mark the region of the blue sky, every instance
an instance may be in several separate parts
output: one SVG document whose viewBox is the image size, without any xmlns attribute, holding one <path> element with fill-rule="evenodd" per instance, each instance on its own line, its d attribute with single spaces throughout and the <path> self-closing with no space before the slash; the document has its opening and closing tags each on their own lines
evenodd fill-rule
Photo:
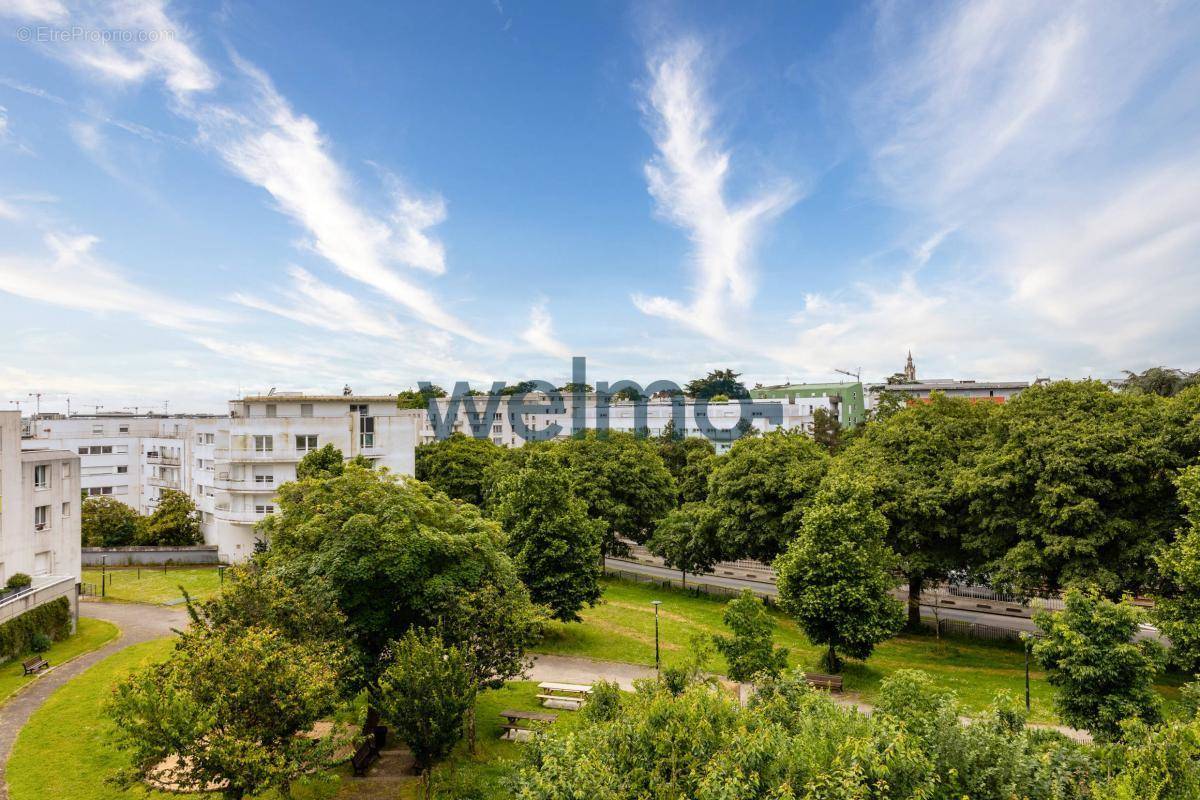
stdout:
<svg viewBox="0 0 1200 800">
<path fill-rule="evenodd" d="M 834 380 L 840 367 L 877 379 L 899 369 L 910 347 L 924 377 L 1010 378 L 1108 376 L 1157 364 L 1200 366 L 1200 7 L 1190 3 L 1013 2 L 806 4 L 456 2 L 375 4 L 0 1 L 0 401 L 44 392 L 43 409 L 134 406 L 211 411 L 242 389 L 393 391 L 421 380 L 565 379 L 571 354 L 588 356 L 592 379 L 687 379 L 714 367 L 735 366 L 751 381 Z"/>
</svg>

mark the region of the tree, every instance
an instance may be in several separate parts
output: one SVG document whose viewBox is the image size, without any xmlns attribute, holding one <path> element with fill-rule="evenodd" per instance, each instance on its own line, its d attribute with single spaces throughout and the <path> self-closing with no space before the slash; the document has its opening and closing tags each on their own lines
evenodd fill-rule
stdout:
<svg viewBox="0 0 1200 800">
<path fill-rule="evenodd" d="M 643 394 L 633 387 L 625 387 L 611 394 L 611 399 L 620 402 L 635 402 L 647 399 Z"/>
<path fill-rule="evenodd" d="M 964 549 L 962 523 L 967 511 L 967 501 L 955 486 L 960 473 L 973 459 L 983 444 L 988 420 L 998 407 L 934 394 L 929 403 L 917 403 L 869 425 L 832 464 L 829 480 L 839 480 L 846 476 L 860 476 L 875 505 L 888 521 L 887 543 L 901 557 L 900 565 L 908 580 L 908 625 L 913 631 L 920 628 L 920 595 L 926 583 L 971 565 L 973 555 Z"/>
<path fill-rule="evenodd" d="M 826 471 L 829 459 L 825 451 L 802 432 L 777 430 L 760 437 L 742 438 L 735 442 L 729 453 L 718 460 L 709 478 L 708 503 L 720 518 L 720 533 L 723 551 L 731 558 L 751 558 L 770 561 L 786 548 L 800 526 L 804 511 Z"/>
<path fill-rule="evenodd" d="M 594 393 L 594 388 L 591 384 L 583 383 L 568 382 L 556 390 L 561 393 L 577 393 L 590 394 Z"/>
<path fill-rule="evenodd" d="M 602 521 L 589 518 L 586 504 L 572 493 L 570 471 L 548 452 L 533 453 L 520 470 L 507 476 L 498 486 L 493 516 L 503 527 L 508 537 L 506 548 L 516 565 L 519 577 L 529 589 L 532 600 L 551 609 L 554 618 L 564 622 L 578 621 L 580 610 L 586 605 L 593 605 L 600 599 L 599 572 L 600 549 L 605 526 Z"/>
<path fill-rule="evenodd" d="M 137 511 L 123 502 L 111 497 L 89 497 L 82 502 L 81 520 L 81 538 L 84 547 L 121 547 L 133 544 L 137 536 L 141 518 Z"/>
<path fill-rule="evenodd" d="M 739 380 L 741 373 L 736 373 L 731 369 L 710 371 L 704 378 L 694 379 L 685 385 L 684 391 L 687 396 L 699 399 L 711 399 L 716 395 L 723 395 L 735 399 L 748 399 L 750 395 L 744 384 Z"/>
<path fill-rule="evenodd" d="M 1066 593 L 1064 610 L 1058 613 L 1038 612 L 1033 617 L 1045 637 L 1034 643 L 1033 655 L 1048 672 L 1048 681 L 1058 690 L 1054 698 L 1055 707 L 1065 724 L 1089 730 L 1098 741 L 1119 740 L 1123 721 L 1134 718 L 1152 724 L 1161 718 L 1161 701 L 1153 689 L 1153 677 L 1162 668 L 1163 656 L 1161 647 L 1150 640 L 1134 642 L 1140 619 L 1139 610 L 1126 603 L 1115 603 L 1104 598 L 1094 589 L 1073 588 Z"/>
<path fill-rule="evenodd" d="M 659 454 L 664 464 L 675 480 L 679 503 L 700 502 L 706 498 L 708 489 L 708 479 L 716 463 L 715 445 L 703 437 L 686 437 L 675 430 L 673 420 L 669 420 L 662 432 L 655 440 Z"/>
<path fill-rule="evenodd" d="M 353 679 L 343 683 L 347 696 L 355 696 L 363 689 L 374 689 L 384 665 L 382 658 L 389 644 L 414 627 L 435 627 L 439 620 L 455 618 L 460 606 L 475 594 L 491 589 L 517 606 L 529 603 L 527 592 L 503 548 L 504 536 L 498 524 L 483 518 L 475 507 L 453 501 L 422 482 L 348 465 L 341 476 L 292 482 L 279 487 L 279 510 L 259 524 L 272 543 L 268 564 L 285 580 L 298 584 L 319 580 L 332 589 L 336 606 L 346 619 L 345 632 L 356 668 Z M 378 714 L 370 707 L 366 726 L 373 728 Z M 492 628 L 495 636 L 507 635 L 495 629 L 496 619 L 479 622 Z M 467 637 L 468 631 L 455 631 L 454 636 Z M 523 641 L 520 630 L 512 638 Z"/>
<path fill-rule="evenodd" d="M 397 394 L 397 407 L 403 409 L 411 409 L 426 410 L 431 399 L 443 398 L 447 396 L 446 390 L 437 385 L 431 385 L 425 388 L 404 390 Z"/>
<path fill-rule="evenodd" d="M 697 574 L 708 572 L 722 556 L 719 534 L 719 519 L 710 507 L 703 503 L 687 503 L 672 511 L 658 522 L 654 533 L 646 543 L 651 552 L 663 558 L 665 564 L 682 572 L 685 587 L 687 573 Z"/>
<path fill-rule="evenodd" d="M 865 660 L 877 644 L 895 634 L 904 622 L 903 607 L 889 594 L 897 582 L 891 573 L 897 558 L 884 542 L 888 524 L 861 482 L 846 478 L 827 483 L 807 510 L 798 536 L 775 563 L 780 600 L 785 611 L 795 617 L 811 643 L 826 646 L 825 664 L 832 673 L 840 669 L 842 655 Z"/>
<path fill-rule="evenodd" d="M 1164 397 L 1170 397 L 1189 387 L 1200 385 L 1200 371 L 1190 373 L 1184 370 L 1159 366 L 1150 368 L 1140 373 L 1125 370 L 1126 377 L 1121 386 L 1123 390 L 1137 393 L 1152 394 Z"/>
<path fill-rule="evenodd" d="M 286 797 L 292 782 L 333 765 L 340 741 L 334 735 L 321 739 L 302 735 L 335 709 L 337 669 L 326 650 L 296 645 L 273 629 L 253 627 L 228 630 L 200 627 L 185 632 L 166 661 L 143 669 L 118 685 L 106 711 L 116 724 L 117 747 L 130 753 L 130 765 L 118 773 L 116 778 L 126 789 L 147 780 L 174 785 L 185 791 L 202 791 L 215 784 L 226 798 L 243 798 L 274 789 Z"/>
<path fill-rule="evenodd" d="M 1158 628 L 1171 642 L 1171 661 L 1182 670 L 1191 673 L 1200 672 L 1200 464 L 1183 471 L 1177 480 L 1180 498 L 1187 511 L 1187 526 L 1179 531 L 1175 541 L 1162 549 L 1155 559 L 1161 579 L 1160 593 L 1152 613 Z"/>
<path fill-rule="evenodd" d="M 503 453 L 503 448 L 489 440 L 472 437 L 457 432 L 442 440 L 421 445 L 416 448 L 416 478 L 427 482 L 450 497 L 479 506 L 483 505 L 483 482 L 486 471 Z"/>
<path fill-rule="evenodd" d="M 608 432 L 602 435 L 590 430 L 585 435 L 554 443 L 550 449 L 570 470 L 573 492 L 586 503 L 589 516 L 605 523 L 605 534 L 602 552 L 608 554 L 623 551 L 618 536 L 644 542 L 657 522 L 674 506 L 676 486 L 651 441 L 628 433 Z"/>
<path fill-rule="evenodd" d="M 189 546 L 203 543 L 199 514 L 193 501 L 187 494 L 179 491 L 163 489 L 158 504 L 152 514 L 144 519 L 138 538 L 139 544 L 155 546 Z"/>
<path fill-rule="evenodd" d="M 813 414 L 812 433 L 814 441 L 822 446 L 831 454 L 835 454 L 840 450 L 841 425 L 836 416 L 824 408 L 817 408 Z"/>
<path fill-rule="evenodd" d="M 310 478 L 333 477 L 341 475 L 344 469 L 343 456 L 342 451 L 329 442 L 324 447 L 307 452 L 298 463 L 296 470 L 297 479 L 302 480 Z"/>
<path fill-rule="evenodd" d="M 1125 726 L 1125 747 L 1114 751 L 1114 774 L 1096 789 L 1094 800 L 1192 800 L 1200 795 L 1200 721 L 1193 719 L 1152 727 L 1136 723 Z"/>
<path fill-rule="evenodd" d="M 743 589 L 740 596 L 726 605 L 723 621 L 733 632 L 732 636 L 717 635 L 714 639 L 716 647 L 725 657 L 728 664 L 728 676 L 731 680 L 742 682 L 753 680 L 759 673 L 776 677 L 787 665 L 788 649 L 773 647 L 773 637 L 775 624 L 764 603 L 749 589 Z"/>
<path fill-rule="evenodd" d="M 500 391 L 501 396 L 523 395 L 538 391 L 536 382 L 531 381 L 521 381 L 504 387 Z"/>
<path fill-rule="evenodd" d="M 1163 435 L 1163 399 L 1153 396 L 1114 392 L 1098 381 L 1062 382 L 1029 387 L 990 418 L 987 432 L 970 468 L 962 471 L 957 480 L 969 503 L 968 546 L 977 552 L 996 581 L 1026 592 L 1052 591 L 1073 582 L 1094 582 L 1110 597 L 1141 588 L 1150 572 L 1152 558 L 1177 524 L 1179 511 L 1169 474 L 1180 462 Z"/>
<path fill-rule="evenodd" d="M 393 659 L 379 679 L 377 698 L 385 719 L 392 723 L 398 735 L 408 746 L 413 755 L 416 769 L 424 776 L 426 797 L 430 797 L 430 775 L 434 765 L 448 756 L 462 736 L 464 715 L 473 707 L 477 690 L 469 660 L 459 648 L 444 643 L 440 635 L 422 630 L 410 630 L 392 645 Z"/>
</svg>

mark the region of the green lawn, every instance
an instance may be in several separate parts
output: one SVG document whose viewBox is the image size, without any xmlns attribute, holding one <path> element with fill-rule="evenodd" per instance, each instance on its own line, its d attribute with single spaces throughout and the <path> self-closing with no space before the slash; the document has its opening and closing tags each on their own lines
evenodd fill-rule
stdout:
<svg viewBox="0 0 1200 800">
<path fill-rule="evenodd" d="M 87 618 L 80 618 L 76 634 L 62 641 L 54 643 L 50 650 L 43 654 L 52 666 L 58 666 L 71 659 L 100 647 L 117 636 L 120 630 L 109 622 Z M 37 679 L 37 676 L 25 676 L 21 662 L 32 655 L 27 653 L 14 658 L 0 667 L 0 704 L 3 704 L 10 695 L 26 684 Z"/>
<path fill-rule="evenodd" d="M 729 633 L 721 621 L 726 599 L 608 578 L 604 579 L 604 598 L 600 605 L 582 612 L 583 622 L 572 624 L 554 623 L 549 635 L 535 648 L 541 652 L 654 665 L 654 613 L 650 600 L 660 599 L 660 645 L 664 664 L 673 664 L 686 656 L 692 634 Z M 865 663 L 849 662 L 844 669 L 846 689 L 870 701 L 886 674 L 905 667 L 927 670 L 938 682 L 956 691 L 964 704 L 974 712 L 986 709 L 998 691 L 1007 690 L 1020 699 L 1024 697 L 1024 654 L 1018 644 L 944 638 L 940 643 L 932 636 L 901 635 L 877 648 L 874 655 Z M 794 622 L 777 612 L 776 643 L 789 648 L 791 664 L 818 672 L 821 650 L 809 644 Z M 1034 670 L 1031 683 L 1033 721 L 1056 722 L 1051 703 L 1052 690 L 1041 671 Z M 1171 700 L 1177 693 L 1178 681 L 1171 676 L 1159 689 Z M 719 653 L 708 667 L 721 673 L 726 668 Z"/>
<path fill-rule="evenodd" d="M 220 589 L 221 579 L 218 567 L 174 567 L 108 568 L 105 572 L 107 585 L 104 599 L 109 601 L 172 605 L 182 603 L 183 595 L 180 586 L 195 600 L 208 599 Z M 93 584 L 100 594 L 102 570 L 90 568 L 83 571 L 82 582 Z"/>
</svg>

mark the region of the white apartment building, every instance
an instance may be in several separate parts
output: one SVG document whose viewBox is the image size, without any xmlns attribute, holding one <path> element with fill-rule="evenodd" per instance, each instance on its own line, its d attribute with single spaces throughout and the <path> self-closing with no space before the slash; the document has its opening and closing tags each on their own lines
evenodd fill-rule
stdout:
<svg viewBox="0 0 1200 800">
<path fill-rule="evenodd" d="M 743 414 L 742 405 L 735 401 L 698 404 L 692 399 L 672 400 L 649 400 L 644 403 L 622 402 L 599 403 L 595 394 L 584 394 L 577 414 L 576 395 L 564 394 L 554 403 L 544 394 L 532 394 L 519 401 L 500 396 L 463 397 L 457 401 L 447 398 L 437 400 L 439 419 L 444 420 L 454 405 L 450 430 L 472 436 L 491 438 L 494 443 L 508 447 L 522 446 L 527 440 L 546 438 L 569 439 L 574 428 L 660 435 L 671 420 L 675 420 L 675 429 L 688 436 L 706 436 L 720 453 L 727 451 L 739 435 L 738 426 Z M 832 410 L 836 400 L 828 396 L 755 400 L 746 412 L 748 424 L 761 433 L 782 428 L 811 432 L 814 412 L 818 409 Z M 421 443 L 436 441 L 439 433 L 428 413 L 421 411 Z M 553 426 L 559 427 L 553 436 L 546 431 Z"/>
<path fill-rule="evenodd" d="M 75 584 L 80 580 L 80 459 L 76 453 L 57 449 L 22 449 L 21 420 L 19 411 L 0 411 L 0 587 L 14 574 L 23 573 L 33 577 L 33 589 L 24 597 L 0 598 L 0 621 L 56 596 L 68 596 L 75 603 Z"/>
<path fill-rule="evenodd" d="M 56 447 L 80 454 L 83 488 L 91 495 L 113 496 L 146 515 L 154 511 L 164 490 L 177 490 L 190 494 L 200 513 L 205 542 L 217 545 L 220 559 L 234 562 L 250 556 L 256 539 L 254 525 L 275 509 L 276 486 L 295 478 L 296 463 L 308 452 L 332 443 L 348 458 L 360 455 L 399 474 L 413 474 L 420 412 L 397 409 L 395 396 L 377 396 L 276 394 L 230 400 L 228 416 L 157 416 L 105 415 L 35 418 L 27 427 L 31 436 L 23 441 L 24 448 Z"/>
</svg>

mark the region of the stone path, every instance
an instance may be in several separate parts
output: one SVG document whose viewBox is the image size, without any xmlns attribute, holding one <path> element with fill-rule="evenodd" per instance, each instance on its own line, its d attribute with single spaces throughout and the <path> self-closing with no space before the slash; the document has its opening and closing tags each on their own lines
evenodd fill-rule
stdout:
<svg viewBox="0 0 1200 800">
<path fill-rule="evenodd" d="M 130 646 L 169 635 L 172 630 L 186 626 L 187 620 L 186 611 L 146 605 L 80 602 L 80 616 L 102 619 L 111 622 L 120 628 L 120 636 L 97 649 L 59 666 L 53 667 L 12 695 L 0 709 L 0 800 L 8 800 L 7 763 L 18 734 L 30 717 L 54 691 L 87 669 L 110 655 Z"/>
</svg>

